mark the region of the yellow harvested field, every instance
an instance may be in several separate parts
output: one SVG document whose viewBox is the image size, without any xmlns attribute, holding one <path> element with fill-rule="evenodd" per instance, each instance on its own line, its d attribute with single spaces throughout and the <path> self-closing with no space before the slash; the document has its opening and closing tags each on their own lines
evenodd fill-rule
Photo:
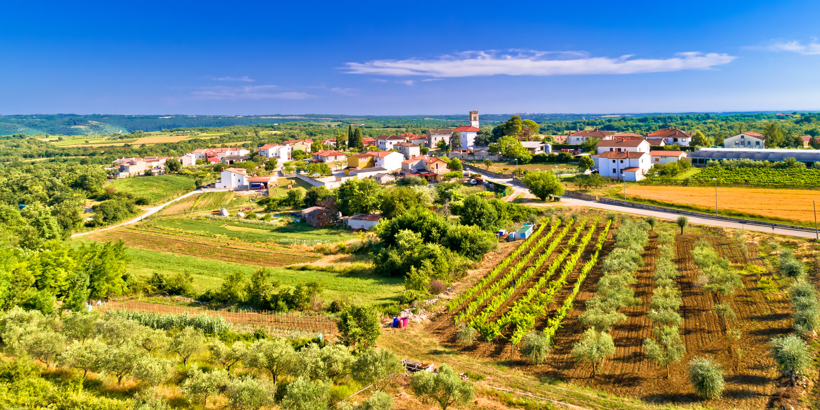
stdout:
<svg viewBox="0 0 820 410">
<path fill-rule="evenodd" d="M 189 137 L 186 135 L 174 135 L 172 136 L 150 137 L 146 137 L 140 138 L 135 140 L 132 144 L 141 144 L 145 145 L 163 143 L 172 143 L 179 142 Z"/>
<path fill-rule="evenodd" d="M 779 218 L 810 222 L 814 222 L 814 213 L 812 199 L 820 203 L 820 191 L 813 190 L 717 187 L 718 210 L 725 209 L 773 218 Z M 715 203 L 715 187 L 643 186 L 633 185 L 627 188 L 627 196 L 636 197 L 670 203 L 690 205 L 714 209 Z"/>
</svg>

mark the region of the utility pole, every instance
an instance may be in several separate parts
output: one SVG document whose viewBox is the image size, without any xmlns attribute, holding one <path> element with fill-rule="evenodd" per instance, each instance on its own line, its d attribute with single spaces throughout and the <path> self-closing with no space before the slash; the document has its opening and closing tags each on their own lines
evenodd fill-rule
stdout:
<svg viewBox="0 0 820 410">
<path fill-rule="evenodd" d="M 623 189 L 624 201 L 626 201 L 626 191 L 625 178 L 626 177 L 622 176 L 623 185 Z"/>
<path fill-rule="evenodd" d="M 717 180 L 716 178 L 712 178 L 712 179 L 715 183 L 715 214 L 717 218 L 718 216 L 718 211 L 717 192 Z"/>
<path fill-rule="evenodd" d="M 815 226 L 816 240 L 820 240 L 820 235 L 818 235 L 818 225 L 817 221 L 816 204 L 815 200 L 813 200 L 813 204 L 815 221 Z"/>
</svg>

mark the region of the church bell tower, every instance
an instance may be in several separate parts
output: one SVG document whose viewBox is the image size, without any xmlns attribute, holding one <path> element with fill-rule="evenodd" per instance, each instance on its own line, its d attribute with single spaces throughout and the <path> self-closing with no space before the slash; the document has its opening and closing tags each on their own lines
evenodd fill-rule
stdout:
<svg viewBox="0 0 820 410">
<path fill-rule="evenodd" d="M 479 126 L 479 120 L 478 111 L 476 110 L 472 110 L 470 111 L 469 112 L 469 116 L 470 126 L 478 128 Z"/>
</svg>

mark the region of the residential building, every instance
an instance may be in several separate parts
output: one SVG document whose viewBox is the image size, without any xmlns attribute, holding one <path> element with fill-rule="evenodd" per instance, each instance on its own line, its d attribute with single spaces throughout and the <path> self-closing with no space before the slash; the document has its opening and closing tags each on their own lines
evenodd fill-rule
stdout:
<svg viewBox="0 0 820 410">
<path fill-rule="evenodd" d="M 374 166 L 374 157 L 366 153 L 362 154 L 355 154 L 347 157 L 347 161 L 348 167 L 356 168 L 361 169 L 370 168 Z"/>
<path fill-rule="evenodd" d="M 603 140 L 596 145 L 597 154 L 600 154 L 604 152 L 650 152 L 650 144 L 642 138 L 617 138 L 619 139 Z"/>
<path fill-rule="evenodd" d="M 364 147 L 372 146 L 376 146 L 377 144 L 377 139 L 372 137 L 363 137 L 362 139 Z"/>
<path fill-rule="evenodd" d="M 338 151 L 322 150 L 316 152 L 312 154 L 312 158 L 314 161 L 327 163 L 331 162 L 342 161 L 346 161 L 347 158 L 345 154 Z"/>
<path fill-rule="evenodd" d="M 408 138 L 407 142 L 421 146 L 425 146 L 427 144 L 428 138 L 426 135 L 422 135 L 418 136 L 411 137 Z"/>
<path fill-rule="evenodd" d="M 541 153 L 548 153 L 552 152 L 550 143 L 544 143 L 536 141 L 522 141 L 521 143 L 523 147 L 530 151 L 533 155 Z"/>
<path fill-rule="evenodd" d="M 141 159 L 131 159 L 130 161 L 124 162 L 119 165 L 119 177 L 123 177 L 132 176 L 136 175 L 143 174 L 146 169 L 151 169 L 146 162 Z"/>
<path fill-rule="evenodd" d="M 401 168 L 403 173 L 407 175 L 419 175 L 431 180 L 440 180 L 442 175 L 450 171 L 447 165 L 447 162 L 437 157 L 424 156 L 421 156 L 402 161 Z"/>
<path fill-rule="evenodd" d="M 597 167 L 600 175 L 610 178 L 615 179 L 631 181 L 637 181 L 642 179 L 651 166 L 651 159 L 648 152 L 610 151 L 605 151 L 597 156 Z"/>
<path fill-rule="evenodd" d="M 388 173 L 379 173 L 377 174 L 372 176 L 372 178 L 378 182 L 380 184 L 385 184 L 390 182 L 395 181 L 395 177 L 392 175 Z"/>
<path fill-rule="evenodd" d="M 228 165 L 232 165 L 239 162 L 243 162 L 249 160 L 250 157 L 248 155 L 244 155 L 242 156 L 226 156 L 221 159 L 221 163 Z"/>
<path fill-rule="evenodd" d="M 291 153 L 292 147 L 288 145 L 272 144 L 265 144 L 259 148 L 259 154 L 267 158 L 274 158 L 278 159 L 280 163 L 287 162 L 291 160 Z"/>
<path fill-rule="evenodd" d="M 306 153 L 311 153 L 311 146 L 313 143 L 313 139 L 308 139 L 304 140 L 290 140 L 283 143 L 291 147 L 291 152 L 296 150 L 300 150 Z"/>
<path fill-rule="evenodd" d="M 463 149 L 471 148 L 475 146 L 475 139 L 479 128 L 475 126 L 461 126 L 454 129 L 454 132 L 458 132 L 461 137 L 461 145 Z"/>
<path fill-rule="evenodd" d="M 379 151 L 375 152 L 369 152 L 366 154 L 373 156 L 374 162 L 375 167 L 380 167 L 385 169 L 391 171 L 397 170 L 402 168 L 402 161 L 404 160 L 404 156 L 398 152 L 392 151 Z"/>
<path fill-rule="evenodd" d="M 376 214 L 358 214 L 350 216 L 347 220 L 347 224 L 351 229 L 358 230 L 368 230 L 376 226 L 382 218 L 382 215 Z"/>
<path fill-rule="evenodd" d="M 552 137 L 555 144 L 563 144 L 567 143 L 569 136 L 567 135 L 556 135 Z"/>
<path fill-rule="evenodd" d="M 574 133 L 570 133 L 568 137 L 568 143 L 571 145 L 580 145 L 590 139 L 604 140 L 608 140 L 613 138 L 614 132 L 610 131 L 602 131 L 597 128 L 593 130 L 588 130 L 578 131 Z"/>
<path fill-rule="evenodd" d="M 396 135 L 383 135 L 376 138 L 377 142 L 377 146 L 380 150 L 387 151 L 392 150 L 395 144 L 406 142 L 406 138 Z"/>
<path fill-rule="evenodd" d="M 664 138 L 660 137 L 647 137 L 646 140 L 652 146 L 661 146 L 661 147 L 666 145 L 666 141 Z"/>
<path fill-rule="evenodd" d="M 221 179 L 215 185 L 216 188 L 227 188 L 232 190 L 235 189 L 248 187 L 249 183 L 246 169 L 236 168 L 227 168 L 221 172 Z"/>
<path fill-rule="evenodd" d="M 724 148 L 748 148 L 761 149 L 765 148 L 765 136 L 758 133 L 749 131 L 745 132 L 741 131 L 741 133 L 731 137 L 724 139 Z"/>
<path fill-rule="evenodd" d="M 802 142 L 802 146 L 805 148 L 809 148 L 811 146 L 812 138 L 811 136 L 801 136 L 798 138 L 800 138 Z"/>
<path fill-rule="evenodd" d="M 249 189 L 267 189 L 278 186 L 278 177 L 274 176 L 258 176 L 247 178 Z"/>
<path fill-rule="evenodd" d="M 688 133 L 676 128 L 666 128 L 647 134 L 647 137 L 659 137 L 664 139 L 667 145 L 672 145 L 677 144 L 680 146 L 690 146 L 692 139 L 692 134 Z"/>
<path fill-rule="evenodd" d="M 410 159 L 421 155 L 420 145 L 414 143 L 406 142 L 402 142 L 394 145 L 394 147 L 403 155 L 405 159 Z"/>
<path fill-rule="evenodd" d="M 454 130 L 452 129 L 429 129 L 428 132 L 426 146 L 430 148 L 435 148 L 439 142 L 443 141 L 449 145 L 450 138 Z"/>
<path fill-rule="evenodd" d="M 179 157 L 179 159 L 183 167 L 186 166 L 191 166 L 196 165 L 196 160 L 197 160 L 196 156 L 192 153 L 189 153 Z"/>
<path fill-rule="evenodd" d="M 682 159 L 686 159 L 686 153 L 683 151 L 654 150 L 649 152 L 651 159 L 651 164 L 665 164 L 677 162 L 677 161 Z"/>
<path fill-rule="evenodd" d="M 325 227 L 331 225 L 335 220 L 334 214 L 332 210 L 319 206 L 309 207 L 301 211 L 302 218 L 310 225 L 314 227 Z"/>
<path fill-rule="evenodd" d="M 250 154 L 250 150 L 242 148 L 224 147 L 220 148 L 209 148 L 197 149 L 192 152 L 196 157 L 196 159 L 205 159 L 210 161 L 208 162 L 219 162 L 209 159 L 215 157 L 219 160 L 226 156 L 237 156 L 248 155 Z"/>
<path fill-rule="evenodd" d="M 347 175 L 354 178 L 358 179 L 373 178 L 377 175 L 387 173 L 388 171 L 387 169 L 380 167 L 372 167 L 374 168 L 356 169 L 352 169 L 348 170 Z"/>
</svg>

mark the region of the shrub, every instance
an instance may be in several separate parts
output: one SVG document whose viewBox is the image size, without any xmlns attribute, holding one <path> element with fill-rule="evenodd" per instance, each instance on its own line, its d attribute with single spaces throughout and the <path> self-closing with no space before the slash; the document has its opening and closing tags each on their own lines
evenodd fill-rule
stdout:
<svg viewBox="0 0 820 410">
<path fill-rule="evenodd" d="M 720 365 L 711 360 L 706 358 L 696 357 L 688 363 L 689 378 L 692 385 L 697 394 L 706 399 L 715 399 L 720 397 L 724 388 L 724 383 L 723 372 Z"/>
<path fill-rule="evenodd" d="M 795 377 L 801 374 L 811 364 L 811 357 L 806 344 L 802 339 L 793 335 L 775 338 L 770 341 L 770 347 L 772 355 L 775 361 L 783 374 L 790 378 L 791 383 L 794 384 Z"/>
<path fill-rule="evenodd" d="M 473 344 L 477 331 L 473 327 L 466 323 L 460 323 L 457 329 L 456 337 L 459 342 L 462 346 L 468 346 Z"/>
<path fill-rule="evenodd" d="M 521 351 L 528 359 L 530 363 L 538 365 L 542 364 L 545 362 L 550 350 L 550 344 L 549 340 L 545 335 L 533 332 L 532 332 L 523 337 Z"/>
<path fill-rule="evenodd" d="M 442 281 L 437 279 L 433 279 L 428 286 L 429 293 L 433 295 L 437 295 L 443 292 L 447 289 L 447 284 Z"/>
</svg>

